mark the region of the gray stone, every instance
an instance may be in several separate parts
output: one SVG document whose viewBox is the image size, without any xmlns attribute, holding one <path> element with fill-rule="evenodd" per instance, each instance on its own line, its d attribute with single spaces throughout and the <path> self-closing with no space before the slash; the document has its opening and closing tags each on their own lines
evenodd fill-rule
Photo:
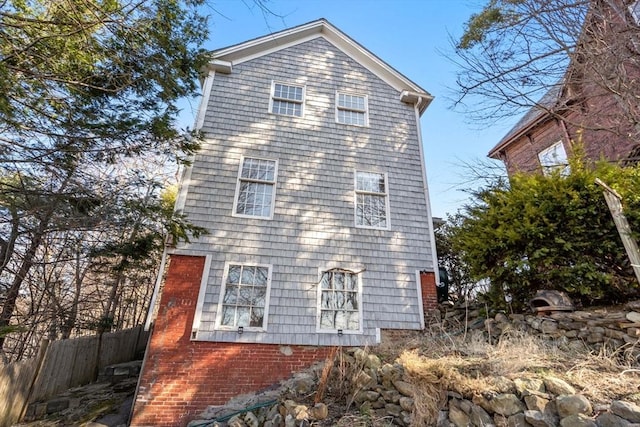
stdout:
<svg viewBox="0 0 640 427">
<path fill-rule="evenodd" d="M 492 384 L 496 392 L 501 393 L 512 393 L 516 392 L 516 388 L 513 381 L 506 377 L 502 376 L 497 376 L 499 377 L 492 378 Z"/>
<path fill-rule="evenodd" d="M 518 378 L 513 381 L 515 386 L 516 390 L 521 396 L 525 396 L 531 394 L 531 392 L 538 392 L 543 393 L 546 391 L 543 380 L 538 379 Z"/>
<path fill-rule="evenodd" d="M 248 427 L 259 427 L 260 423 L 258 419 L 254 413 L 250 411 L 244 415 L 244 421 L 247 426 Z"/>
<path fill-rule="evenodd" d="M 555 422 L 547 417 L 543 413 L 539 411 L 528 410 L 524 412 L 525 420 L 530 424 L 535 427 L 554 427 L 556 426 Z"/>
<path fill-rule="evenodd" d="M 381 392 L 382 397 L 388 402 L 391 403 L 398 403 L 401 397 L 400 393 L 396 390 L 385 390 Z"/>
<path fill-rule="evenodd" d="M 473 404 L 470 411 L 469 415 L 470 419 L 474 426 L 483 426 L 487 427 L 493 425 L 494 425 L 493 420 L 489 414 L 481 407 Z"/>
<path fill-rule="evenodd" d="M 400 416 L 400 418 L 404 424 L 404 425 L 409 426 L 410 426 L 413 424 L 413 420 L 412 416 L 411 411 L 407 412 L 408 411 L 403 411 Z"/>
<path fill-rule="evenodd" d="M 457 427 L 466 427 L 470 426 L 471 422 L 470 418 L 465 412 L 458 408 L 454 406 L 449 408 L 449 420 Z"/>
<path fill-rule="evenodd" d="M 367 401 L 373 402 L 377 400 L 380 396 L 380 393 L 379 393 L 375 391 L 370 390 L 366 391 L 362 391 L 356 394 L 355 398 L 354 399 L 357 403 L 361 403 Z"/>
<path fill-rule="evenodd" d="M 358 389 L 365 389 L 369 388 L 373 386 L 377 383 L 377 380 L 369 375 L 363 371 L 360 371 L 357 376 L 354 382 L 355 387 Z"/>
<path fill-rule="evenodd" d="M 402 396 L 399 400 L 399 404 L 402 408 L 403 410 L 408 412 L 412 412 L 414 407 L 414 400 L 411 398 Z"/>
<path fill-rule="evenodd" d="M 459 408 L 465 412 L 465 413 L 470 414 L 473 406 L 474 406 L 474 404 L 468 400 L 464 399 L 461 399 L 459 403 Z"/>
<path fill-rule="evenodd" d="M 596 419 L 596 424 L 600 427 L 629 427 L 630 423 L 626 420 L 616 415 L 609 412 L 604 412 L 599 415 Z"/>
<path fill-rule="evenodd" d="M 287 414 L 287 415 L 284 422 L 285 427 L 296 427 L 296 420 L 291 414 Z"/>
<path fill-rule="evenodd" d="M 408 397 L 414 397 L 414 390 L 412 385 L 404 381 L 400 380 L 396 380 L 392 382 L 394 387 L 402 394 Z"/>
<path fill-rule="evenodd" d="M 558 378 L 552 377 L 548 377 L 543 380 L 547 391 L 556 395 L 571 395 L 576 393 L 575 389 L 565 381 Z"/>
<path fill-rule="evenodd" d="M 436 427 L 449 427 L 449 411 L 444 410 L 440 410 L 438 413 L 438 417 L 436 423 Z"/>
<path fill-rule="evenodd" d="M 546 407 L 549 402 L 549 400 L 536 395 L 528 395 L 524 397 L 525 403 L 528 410 L 532 410 L 537 411 L 544 412 Z"/>
<path fill-rule="evenodd" d="M 380 359 L 377 355 L 373 354 L 369 354 L 366 359 L 365 362 L 365 367 L 376 370 L 380 368 L 382 364 L 382 363 Z"/>
<path fill-rule="evenodd" d="M 560 422 L 560 427 L 598 427 L 594 420 L 587 416 L 583 414 L 576 414 L 563 418 Z"/>
<path fill-rule="evenodd" d="M 529 427 L 532 425 L 526 421 L 524 413 L 519 413 L 509 417 L 507 420 L 507 426 L 510 427 Z"/>
<path fill-rule="evenodd" d="M 316 383 L 313 375 L 306 373 L 297 374 L 293 380 L 293 390 L 299 395 L 309 394 L 315 387 Z"/>
<path fill-rule="evenodd" d="M 580 414 L 590 415 L 592 412 L 592 407 L 589 401 L 582 395 L 561 395 L 556 398 L 556 404 L 558 415 L 562 418 Z"/>
<path fill-rule="evenodd" d="M 494 412 L 492 408 L 491 402 L 484 396 L 480 395 L 474 395 L 472 399 L 472 402 L 477 405 L 489 412 Z"/>
<path fill-rule="evenodd" d="M 517 413 L 522 412 L 525 410 L 524 404 L 513 394 L 498 394 L 490 400 L 491 409 L 496 413 L 508 417 Z"/>
<path fill-rule="evenodd" d="M 386 401 L 381 397 L 379 397 L 376 401 L 372 402 L 371 407 L 375 409 L 380 409 L 385 407 L 386 403 Z"/>
<path fill-rule="evenodd" d="M 557 322 L 550 320 L 546 320 L 541 323 L 540 327 L 540 331 L 545 334 L 550 334 L 554 333 L 558 330 L 558 326 Z"/>
<path fill-rule="evenodd" d="M 233 417 L 227 422 L 228 426 L 229 427 L 247 427 L 247 426 L 243 420 L 241 419 L 239 415 L 237 415 Z"/>
<path fill-rule="evenodd" d="M 626 314 L 626 318 L 629 322 L 636 323 L 640 323 L 640 313 L 635 311 L 632 311 Z"/>
<path fill-rule="evenodd" d="M 611 403 L 611 410 L 614 414 L 627 420 L 632 423 L 640 423 L 640 407 L 632 403 L 623 401 L 616 400 Z"/>
<path fill-rule="evenodd" d="M 385 407 L 386 412 L 390 415 L 394 416 L 395 417 L 399 417 L 401 412 L 402 412 L 402 408 L 398 405 L 394 404 L 386 404 Z"/>
<path fill-rule="evenodd" d="M 326 404 L 320 402 L 320 403 L 315 404 L 314 407 L 310 408 L 309 411 L 309 415 L 311 419 L 316 420 L 323 420 L 327 418 L 328 416 L 328 408 Z"/>
</svg>

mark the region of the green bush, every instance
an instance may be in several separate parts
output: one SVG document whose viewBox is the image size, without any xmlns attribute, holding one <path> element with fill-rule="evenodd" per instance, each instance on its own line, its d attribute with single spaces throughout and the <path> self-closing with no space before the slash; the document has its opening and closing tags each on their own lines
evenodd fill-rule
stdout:
<svg viewBox="0 0 640 427">
<path fill-rule="evenodd" d="M 548 176 L 525 174 L 514 175 L 508 184 L 498 183 L 475 192 L 475 203 L 460 211 L 461 219 L 451 237 L 451 245 L 467 265 L 473 280 L 490 279 L 490 288 L 483 296 L 493 308 L 510 308 L 516 311 L 523 310 L 538 289 L 551 289 L 565 291 L 576 303 L 589 304 L 620 303 L 640 296 L 640 289 L 604 198 L 602 188 L 594 182 L 598 177 L 622 195 L 625 214 L 636 239 L 640 224 L 640 166 L 624 168 L 604 162 L 586 166 L 581 160 L 573 158 L 570 162 L 570 173 L 556 171 Z"/>
</svg>

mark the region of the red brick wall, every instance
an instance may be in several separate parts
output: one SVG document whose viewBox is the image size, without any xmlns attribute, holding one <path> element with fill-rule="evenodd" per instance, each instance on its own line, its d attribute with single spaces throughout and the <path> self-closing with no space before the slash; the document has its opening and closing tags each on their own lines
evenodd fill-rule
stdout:
<svg viewBox="0 0 640 427">
<path fill-rule="evenodd" d="M 131 426 L 184 426 L 209 405 L 220 405 L 237 395 L 261 390 L 328 356 L 332 348 L 321 347 L 290 346 L 284 355 L 282 346 L 266 344 L 244 344 L 189 341 L 205 258 L 192 256 L 172 255 L 158 313 L 147 352 L 133 411 Z"/>
<path fill-rule="evenodd" d="M 437 293 L 435 277 L 435 273 L 431 272 L 420 272 L 420 276 L 422 299 L 423 307 L 425 314 L 430 310 L 437 309 L 438 300 L 437 299 Z"/>
</svg>

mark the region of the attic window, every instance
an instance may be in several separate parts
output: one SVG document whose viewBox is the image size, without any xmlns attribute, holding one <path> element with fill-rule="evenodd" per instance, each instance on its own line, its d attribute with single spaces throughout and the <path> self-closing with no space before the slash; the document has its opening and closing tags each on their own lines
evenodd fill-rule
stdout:
<svg viewBox="0 0 640 427">
<path fill-rule="evenodd" d="M 302 117 L 303 113 L 303 109 L 305 89 L 303 86 L 296 86 L 273 82 L 272 87 L 272 93 L 270 107 L 270 112 L 275 114 Z"/>
<path fill-rule="evenodd" d="M 556 170 L 560 170 L 561 175 L 565 175 L 569 173 L 569 169 L 567 157 L 562 141 L 559 141 L 542 151 L 538 153 L 538 158 L 544 175 L 549 175 Z"/>
<path fill-rule="evenodd" d="M 368 126 L 368 101 L 366 96 L 346 94 L 347 93 L 337 93 L 336 100 L 336 120 L 338 123 L 362 126 Z"/>
</svg>

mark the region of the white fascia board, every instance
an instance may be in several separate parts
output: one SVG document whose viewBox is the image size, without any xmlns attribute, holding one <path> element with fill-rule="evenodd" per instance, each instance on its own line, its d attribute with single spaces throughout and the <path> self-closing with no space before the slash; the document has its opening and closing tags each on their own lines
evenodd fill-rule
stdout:
<svg viewBox="0 0 640 427">
<path fill-rule="evenodd" d="M 321 19 L 307 24 L 225 48 L 212 52 L 214 58 L 210 66 L 217 60 L 221 63 L 238 64 L 311 40 L 320 37 L 324 38 L 333 45 L 398 91 L 419 94 L 421 99 L 430 101 L 433 97 L 426 91 L 383 61 L 325 20 Z M 421 113 L 427 107 L 428 101 L 421 106 Z"/>
</svg>

